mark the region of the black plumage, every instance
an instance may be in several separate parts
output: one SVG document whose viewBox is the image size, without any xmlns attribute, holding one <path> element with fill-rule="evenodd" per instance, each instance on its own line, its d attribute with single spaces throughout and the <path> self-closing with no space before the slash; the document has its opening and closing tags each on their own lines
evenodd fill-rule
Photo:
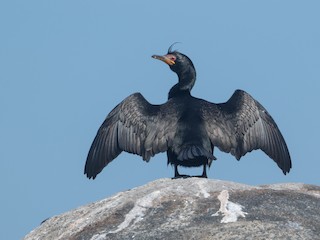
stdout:
<svg viewBox="0 0 320 240">
<path fill-rule="evenodd" d="M 177 166 L 194 167 L 203 166 L 203 174 L 199 177 L 207 177 L 206 167 L 211 165 L 212 160 L 216 159 L 213 154 L 214 147 L 218 147 L 221 151 L 228 152 L 235 156 L 238 160 L 248 152 L 259 148 L 275 161 L 284 174 L 289 173 L 291 166 L 290 154 L 284 139 L 275 122 L 263 106 L 244 91 L 236 90 L 229 100 L 224 103 L 216 104 L 191 96 L 190 92 L 196 80 L 196 72 L 192 62 L 187 56 L 170 48 L 167 54 L 163 56 L 154 55 L 153 58 L 164 61 L 178 76 L 179 81 L 170 89 L 167 103 L 156 105 L 151 104 L 139 93 L 134 93 L 125 99 L 110 112 L 99 129 L 88 154 L 84 172 L 88 178 L 95 178 L 103 169 L 107 165 L 123 151 L 139 155 L 148 162 L 155 154 L 167 151 L 168 164 L 175 165 L 175 178 L 187 176 L 179 174 Z"/>
</svg>

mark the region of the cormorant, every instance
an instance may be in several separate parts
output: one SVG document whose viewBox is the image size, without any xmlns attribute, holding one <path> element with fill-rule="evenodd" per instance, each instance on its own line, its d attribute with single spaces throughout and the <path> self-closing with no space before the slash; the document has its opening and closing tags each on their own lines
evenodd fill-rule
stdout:
<svg viewBox="0 0 320 240">
<path fill-rule="evenodd" d="M 140 93 L 135 93 L 127 97 L 109 113 L 99 129 L 88 154 L 84 172 L 88 178 L 95 178 L 102 170 L 108 164 L 124 151 L 142 156 L 143 160 L 149 161 L 155 154 L 166 151 L 168 163 L 174 165 L 174 178 L 187 177 L 187 175 L 179 175 L 178 166 L 191 167 L 203 166 L 203 173 L 200 177 L 207 177 L 206 167 L 211 165 L 212 161 L 216 159 L 213 154 L 214 147 L 218 147 L 223 152 L 231 153 L 238 160 L 247 153 L 259 148 L 275 161 L 284 174 L 289 173 L 291 166 L 290 155 L 285 141 L 275 122 L 265 108 L 256 100 L 243 90 L 236 90 L 227 102 L 217 104 L 193 97 L 190 93 L 195 83 L 196 73 L 193 63 L 187 56 L 177 51 L 172 51 L 172 45 L 165 56 L 153 55 L 152 57 L 162 61 L 169 65 L 170 69 L 178 75 L 178 82 L 170 89 L 167 102 L 159 105 L 150 104 Z"/>
</svg>

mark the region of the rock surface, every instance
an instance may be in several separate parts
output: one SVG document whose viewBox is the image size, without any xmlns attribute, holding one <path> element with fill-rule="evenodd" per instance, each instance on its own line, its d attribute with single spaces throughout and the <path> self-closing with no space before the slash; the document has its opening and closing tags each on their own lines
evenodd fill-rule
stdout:
<svg viewBox="0 0 320 240">
<path fill-rule="evenodd" d="M 190 178 L 177 180 L 165 179 L 160 179 L 140 187 L 135 188 L 125 192 L 121 192 L 111 197 L 50 218 L 23 238 L 27 240 L 46 239 L 89 239 L 93 240 L 116 239 L 221 239 L 320 239 L 320 186 L 301 184 L 279 184 L 259 186 L 252 186 L 236 183 L 209 179 Z"/>
</svg>

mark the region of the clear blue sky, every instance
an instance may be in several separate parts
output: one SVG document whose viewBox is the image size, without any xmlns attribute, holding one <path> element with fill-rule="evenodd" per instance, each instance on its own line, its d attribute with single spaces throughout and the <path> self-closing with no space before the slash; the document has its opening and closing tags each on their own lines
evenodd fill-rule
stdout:
<svg viewBox="0 0 320 240">
<path fill-rule="evenodd" d="M 98 128 L 111 109 L 123 99 L 134 92 L 140 92 L 152 103 L 162 103 L 166 101 L 169 88 L 178 80 L 165 64 L 151 58 L 151 54 L 164 54 L 172 42 L 183 42 L 176 47 L 191 58 L 197 70 L 198 78 L 192 95 L 214 102 L 225 102 L 237 88 L 247 91 L 264 105 L 275 119 L 287 142 L 293 160 L 293 170 L 285 177 L 273 161 L 260 151 L 249 153 L 238 162 L 231 155 L 215 151 L 219 161 L 214 162 L 208 173 L 208 177 L 256 185 L 283 182 L 298 182 L 320 184 L 318 151 L 319 147 L 320 59 L 320 1 L 195 1 L 188 3 L 184 1 L 63 1 L 11 1 L 0 2 L 0 144 L 1 224 L 0 239 L 19 239 L 47 218 L 128 189 L 145 184 L 156 179 L 173 177 L 173 169 L 166 165 L 166 154 L 159 154 L 147 164 L 136 155 L 122 154 L 114 161 L 93 181 L 85 178 L 83 171 L 87 153 Z M 201 174 L 200 168 L 190 172 Z M 180 171 L 190 173 L 188 168 Z"/>
</svg>

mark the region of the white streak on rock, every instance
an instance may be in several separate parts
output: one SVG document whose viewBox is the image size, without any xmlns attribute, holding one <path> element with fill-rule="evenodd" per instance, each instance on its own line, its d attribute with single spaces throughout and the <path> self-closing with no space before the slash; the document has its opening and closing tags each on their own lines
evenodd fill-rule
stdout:
<svg viewBox="0 0 320 240">
<path fill-rule="evenodd" d="M 124 229 L 130 225 L 132 222 L 132 225 L 142 220 L 146 210 L 153 205 L 153 201 L 160 196 L 160 191 L 155 191 L 137 200 L 134 206 L 128 214 L 126 214 L 125 219 L 118 227 L 117 229 L 113 231 L 109 231 L 109 233 L 116 233 Z"/>
<path fill-rule="evenodd" d="M 199 186 L 200 192 L 203 196 L 205 198 L 207 198 L 211 195 L 207 192 L 206 187 L 206 183 L 203 181 L 199 181 L 201 180 L 197 181 L 197 185 Z M 200 194 L 197 194 L 198 197 Z"/>
<path fill-rule="evenodd" d="M 91 237 L 90 240 L 105 240 L 106 238 L 106 234 L 105 233 L 103 234 L 96 234 Z"/>
<path fill-rule="evenodd" d="M 221 223 L 225 223 L 236 222 L 239 216 L 244 217 L 247 213 L 242 211 L 243 206 L 239 204 L 229 201 L 229 194 L 227 190 L 223 190 L 218 196 L 218 200 L 220 201 L 220 209 L 215 213 L 211 215 L 214 216 L 219 216 L 219 214 L 220 212 L 223 216 Z"/>
</svg>

